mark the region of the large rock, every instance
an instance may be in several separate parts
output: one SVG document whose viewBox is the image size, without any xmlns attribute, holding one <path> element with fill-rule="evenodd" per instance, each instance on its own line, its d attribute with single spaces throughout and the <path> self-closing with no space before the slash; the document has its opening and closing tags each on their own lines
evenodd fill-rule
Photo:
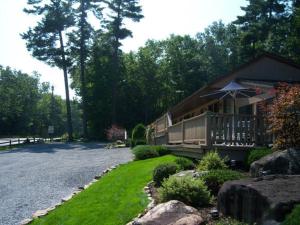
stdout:
<svg viewBox="0 0 300 225">
<path fill-rule="evenodd" d="M 173 200 L 166 203 L 159 204 L 148 212 L 141 218 L 133 222 L 134 225 L 199 225 L 204 222 L 199 213 L 195 208 L 188 206 L 181 202 L 176 200 Z"/>
<path fill-rule="evenodd" d="M 286 215 L 291 212 L 295 204 L 300 204 L 300 175 L 270 175 L 260 178 L 251 178 L 234 181 L 229 181 L 224 184 L 220 190 L 218 196 L 218 208 L 221 214 L 227 216 L 231 216 L 237 219 L 251 224 L 255 222 L 259 224 L 267 224 L 273 220 L 272 224 L 283 221 Z"/>
<path fill-rule="evenodd" d="M 262 158 L 259 160 L 252 163 L 250 168 L 251 176 L 254 177 L 258 177 L 263 175 L 264 173 L 269 175 L 270 174 L 287 174 L 291 175 L 300 174 L 300 150 L 290 149 L 287 150 L 275 152 Z"/>
</svg>

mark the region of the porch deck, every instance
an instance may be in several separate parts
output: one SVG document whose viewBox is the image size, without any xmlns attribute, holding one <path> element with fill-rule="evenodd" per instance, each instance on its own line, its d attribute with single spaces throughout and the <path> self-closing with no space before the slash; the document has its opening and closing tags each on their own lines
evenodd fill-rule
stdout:
<svg viewBox="0 0 300 225">
<path fill-rule="evenodd" d="M 172 126 L 167 126 L 166 120 L 162 119 L 157 121 L 157 126 L 161 129 L 156 129 L 155 138 L 159 138 L 164 137 L 165 144 L 169 146 L 183 146 L 186 148 L 194 148 L 206 150 L 209 149 L 247 149 L 259 146 L 264 146 L 272 143 L 272 138 L 266 131 L 265 123 L 263 118 L 259 116 L 249 115 L 216 114 L 207 112 L 200 115 L 182 121 Z"/>
</svg>

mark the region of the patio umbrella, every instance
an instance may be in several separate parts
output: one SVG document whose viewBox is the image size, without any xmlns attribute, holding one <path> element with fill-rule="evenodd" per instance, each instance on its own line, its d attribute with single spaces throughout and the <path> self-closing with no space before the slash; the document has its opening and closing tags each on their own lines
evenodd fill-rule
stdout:
<svg viewBox="0 0 300 225">
<path fill-rule="evenodd" d="M 232 123 L 233 127 L 232 131 L 233 131 L 232 135 L 234 140 L 235 130 L 235 125 L 236 105 L 236 99 L 239 98 L 244 97 L 248 98 L 254 96 L 256 93 L 256 91 L 250 88 L 245 87 L 234 81 L 232 81 L 224 87 L 219 90 L 216 91 L 199 97 L 218 97 L 220 101 L 221 100 L 227 97 L 231 97 L 233 100 L 233 109 L 234 107 L 233 114 L 233 118 Z"/>
<path fill-rule="evenodd" d="M 216 91 L 205 95 L 199 96 L 202 97 L 216 96 L 220 99 L 219 100 L 225 99 L 223 98 L 230 96 L 233 100 L 234 109 L 234 113 L 232 114 L 236 114 L 236 98 L 243 97 L 247 97 L 247 98 L 251 97 L 255 94 L 255 90 L 245 87 L 234 81 L 232 81 L 224 87 L 219 90 Z"/>
</svg>

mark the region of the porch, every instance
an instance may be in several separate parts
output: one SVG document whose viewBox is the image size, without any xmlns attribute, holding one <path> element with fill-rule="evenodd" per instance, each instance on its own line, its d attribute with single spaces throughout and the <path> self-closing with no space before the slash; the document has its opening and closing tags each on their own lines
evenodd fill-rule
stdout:
<svg viewBox="0 0 300 225">
<path fill-rule="evenodd" d="M 240 114 L 236 115 L 230 114 L 223 114 L 213 113 L 208 111 L 200 115 L 187 119 L 185 119 L 173 125 L 168 124 L 167 116 L 164 116 L 155 122 L 155 138 L 156 144 L 164 144 L 174 147 L 184 146 L 186 148 L 201 149 L 206 150 L 218 148 L 227 149 L 247 149 L 255 147 L 268 145 L 272 143 L 272 135 L 267 134 L 264 120 L 262 117 L 255 115 L 244 115 Z M 158 140 L 164 143 L 157 143 Z"/>
</svg>

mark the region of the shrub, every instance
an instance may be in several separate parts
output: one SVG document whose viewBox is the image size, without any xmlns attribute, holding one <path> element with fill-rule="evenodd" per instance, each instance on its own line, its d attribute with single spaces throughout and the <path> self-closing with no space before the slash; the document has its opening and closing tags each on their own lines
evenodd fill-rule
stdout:
<svg viewBox="0 0 300 225">
<path fill-rule="evenodd" d="M 226 169 L 227 167 L 224 160 L 222 159 L 221 158 L 216 151 L 212 152 L 208 152 L 202 159 L 199 164 L 197 168 L 199 170 L 211 170 L 222 169 Z"/>
<path fill-rule="evenodd" d="M 135 156 L 135 160 L 141 160 L 151 158 L 158 157 L 159 155 L 157 151 L 150 146 L 144 145 L 138 145 L 132 149 L 132 151 Z"/>
<path fill-rule="evenodd" d="M 175 161 L 178 165 L 180 170 L 190 170 L 195 168 L 195 165 L 192 160 L 189 159 L 184 157 L 179 157 L 175 159 Z"/>
<path fill-rule="evenodd" d="M 106 134 L 107 140 L 111 141 L 124 140 L 125 138 L 125 131 L 126 133 L 125 129 L 113 124 L 110 128 L 106 130 Z"/>
<path fill-rule="evenodd" d="M 248 155 L 247 158 L 246 164 L 249 166 L 255 161 L 256 161 L 263 157 L 272 153 L 272 150 L 268 148 L 256 148 L 258 149 L 251 150 Z"/>
<path fill-rule="evenodd" d="M 201 179 L 195 179 L 191 177 L 173 177 L 173 176 L 168 179 L 164 180 L 162 187 L 158 189 L 159 196 L 160 202 L 165 202 L 171 200 L 177 200 L 181 201 L 186 204 L 196 207 L 206 206 L 210 203 L 212 199 L 210 193 L 204 183 Z"/>
<path fill-rule="evenodd" d="M 224 170 L 212 170 L 200 177 L 205 182 L 205 184 L 211 192 L 212 194 L 216 196 L 217 194 L 224 182 L 232 180 L 236 180 L 240 179 L 244 177 L 241 173 L 231 170 L 228 169 Z"/>
<path fill-rule="evenodd" d="M 153 174 L 153 181 L 155 182 L 156 186 L 160 186 L 164 179 L 168 178 L 169 176 L 176 173 L 177 169 L 177 165 L 174 163 L 169 163 L 167 164 L 163 164 L 159 165 L 154 169 Z"/>
<path fill-rule="evenodd" d="M 146 145 L 146 141 L 141 139 L 139 139 L 135 140 L 131 139 L 131 146 L 132 148 L 139 145 Z"/>
<path fill-rule="evenodd" d="M 300 218 L 300 205 L 296 205 L 293 210 L 286 218 L 282 224 L 283 225 L 294 225 L 299 224 Z"/>
<path fill-rule="evenodd" d="M 222 218 L 224 219 L 220 219 L 220 220 L 215 222 L 214 224 L 217 225 L 248 225 L 245 223 L 241 222 L 234 219 L 228 218 Z"/>
<path fill-rule="evenodd" d="M 161 146 L 150 146 L 157 151 L 159 155 L 159 156 L 163 156 L 171 153 L 171 152 L 167 147 Z"/>
<path fill-rule="evenodd" d="M 135 145 L 131 147 L 135 147 L 134 146 L 139 144 L 138 142 L 142 141 L 142 142 L 146 144 L 146 129 L 144 125 L 140 123 L 134 127 L 132 131 L 132 138 L 131 138 L 133 142 L 131 142 Z"/>
<path fill-rule="evenodd" d="M 300 147 L 300 125 L 299 121 L 300 99 L 300 84 L 290 85 L 286 83 L 282 83 L 272 92 L 275 92 L 275 97 L 272 104 L 265 106 L 265 107 L 261 104 L 267 115 L 266 118 L 269 124 L 268 129 L 269 132 L 275 133 L 276 137 L 274 144 L 275 149 L 284 149 L 289 148 Z"/>
</svg>

